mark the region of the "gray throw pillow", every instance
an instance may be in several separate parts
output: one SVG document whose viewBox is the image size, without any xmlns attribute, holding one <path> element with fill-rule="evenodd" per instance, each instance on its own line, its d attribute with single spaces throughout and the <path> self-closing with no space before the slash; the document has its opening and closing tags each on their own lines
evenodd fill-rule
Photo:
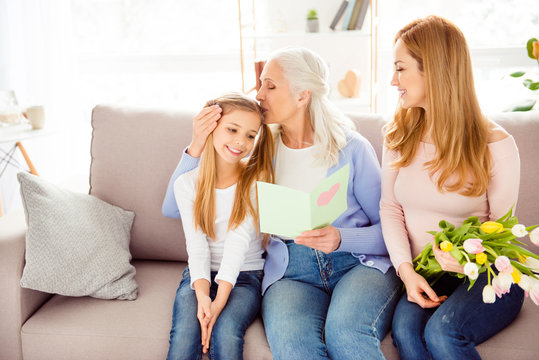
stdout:
<svg viewBox="0 0 539 360">
<path fill-rule="evenodd" d="M 135 268 L 130 264 L 131 256 L 129 249 L 130 233 L 135 214 L 107 203 L 91 195 L 76 193 L 60 188 L 43 179 L 22 171 L 18 176 L 28 229 L 26 235 L 26 261 L 20 286 L 40 291 L 70 296 L 90 296 L 103 299 L 113 299 L 134 300 L 137 296 L 138 286 L 134 278 Z"/>
</svg>

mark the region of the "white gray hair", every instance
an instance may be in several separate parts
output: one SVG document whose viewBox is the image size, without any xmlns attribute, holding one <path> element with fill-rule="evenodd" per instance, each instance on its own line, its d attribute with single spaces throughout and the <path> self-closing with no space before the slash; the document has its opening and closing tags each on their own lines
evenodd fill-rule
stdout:
<svg viewBox="0 0 539 360">
<path fill-rule="evenodd" d="M 353 122 L 342 113 L 329 99 L 329 72 L 327 64 L 319 55 L 306 48 L 284 48 L 271 54 L 266 62 L 276 61 L 282 70 L 290 85 L 291 92 L 295 95 L 309 89 L 311 93 L 311 99 L 309 108 L 311 124 L 314 130 L 314 145 L 318 147 L 316 154 L 316 163 L 330 167 L 338 163 L 339 157 L 339 151 L 347 144 L 347 133 L 355 128 Z"/>
</svg>

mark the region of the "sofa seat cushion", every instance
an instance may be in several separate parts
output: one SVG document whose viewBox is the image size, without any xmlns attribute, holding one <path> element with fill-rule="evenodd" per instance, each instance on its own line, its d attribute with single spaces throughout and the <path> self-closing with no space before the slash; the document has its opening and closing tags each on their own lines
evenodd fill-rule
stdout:
<svg viewBox="0 0 539 360">
<path fill-rule="evenodd" d="M 504 360 L 509 359 L 530 360 L 538 358 L 539 350 L 539 343 L 536 339 L 539 326 L 537 322 L 537 306 L 529 299 L 525 299 L 523 307 L 517 318 L 504 330 L 485 342 L 477 346 L 476 348 L 482 359 L 491 360 Z M 382 342 L 382 350 L 387 360 L 399 360 L 397 349 L 393 345 L 390 333 Z"/>
<path fill-rule="evenodd" d="M 38 310 L 21 328 L 23 355 L 25 360 L 70 359 L 165 359 L 167 354 L 174 299 L 186 262 L 135 261 L 136 280 L 139 285 L 139 296 L 135 301 L 104 300 L 87 297 L 68 297 L 56 295 Z M 246 359 L 272 359 L 261 320 L 257 319 L 247 331 L 244 350 Z"/>
<path fill-rule="evenodd" d="M 136 269 L 136 280 L 139 285 L 139 296 L 135 301 L 104 300 L 87 297 L 68 297 L 56 295 L 32 316 L 23 326 L 21 331 L 24 359 L 145 359 L 164 359 L 167 353 L 172 314 L 172 307 L 177 287 L 180 281 L 182 272 L 186 264 L 181 262 L 165 262 L 139 261 L 133 263 Z"/>
</svg>

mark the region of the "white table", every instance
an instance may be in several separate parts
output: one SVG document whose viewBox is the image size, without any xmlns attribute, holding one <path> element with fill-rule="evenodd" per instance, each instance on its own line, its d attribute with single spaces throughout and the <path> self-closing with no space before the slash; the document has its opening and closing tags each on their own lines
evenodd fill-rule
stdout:
<svg viewBox="0 0 539 360">
<path fill-rule="evenodd" d="M 14 143 L 13 147 L 7 152 L 1 150 L 0 157 L 0 177 L 1 177 L 8 165 L 14 165 L 13 156 L 17 148 L 21 152 L 29 169 L 30 173 L 38 175 L 37 171 L 21 141 L 45 135 L 49 132 L 45 129 L 33 130 L 29 124 L 16 124 L 18 125 L 0 126 L 0 143 Z M 0 218 L 3 214 L 2 201 L 0 196 Z"/>
</svg>

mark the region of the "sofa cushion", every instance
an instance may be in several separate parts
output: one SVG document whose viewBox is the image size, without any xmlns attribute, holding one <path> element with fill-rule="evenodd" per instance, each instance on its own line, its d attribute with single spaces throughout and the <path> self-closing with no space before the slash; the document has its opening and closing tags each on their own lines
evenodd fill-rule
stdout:
<svg viewBox="0 0 539 360">
<path fill-rule="evenodd" d="M 25 360 L 70 359 L 166 359 L 174 299 L 186 262 L 135 261 L 136 279 L 139 285 L 139 297 L 134 301 L 128 302 L 113 300 L 103 300 L 87 297 L 74 298 L 56 295 L 25 323 L 22 329 L 23 354 Z M 249 328 L 245 337 L 244 354 L 246 359 L 272 359 L 261 320 L 257 319 Z"/>
<path fill-rule="evenodd" d="M 181 157 L 182 150 L 189 144 L 192 134 L 191 130 L 194 113 L 175 111 L 150 110 L 104 106 L 95 106 L 92 115 L 93 132 L 91 146 L 90 193 L 110 203 L 132 211 L 136 213 L 131 235 L 131 252 L 134 259 L 171 260 L 187 261 L 187 255 L 181 220 L 165 218 L 160 211 L 165 194 L 168 181 Z"/>
<path fill-rule="evenodd" d="M 531 360 L 536 359 L 539 351 L 539 345 L 536 339 L 537 325 L 537 306 L 529 299 L 525 299 L 524 304 L 521 311 L 517 317 L 508 327 L 485 342 L 475 347 L 482 359 L 494 360 L 517 359 L 523 360 L 527 359 Z M 382 342 L 382 350 L 387 360 L 399 360 L 397 349 L 393 345 L 391 336 L 389 333 Z"/>
<path fill-rule="evenodd" d="M 134 279 L 135 268 L 130 264 L 131 257 L 129 250 L 130 231 L 135 213 L 118 208 L 90 195 L 75 193 L 60 188 L 43 179 L 22 171 L 18 176 L 28 227 L 26 235 L 26 261 L 20 286 L 40 291 L 71 296 L 90 296 L 106 299 L 135 299 L 137 294 L 137 285 Z"/>
</svg>

